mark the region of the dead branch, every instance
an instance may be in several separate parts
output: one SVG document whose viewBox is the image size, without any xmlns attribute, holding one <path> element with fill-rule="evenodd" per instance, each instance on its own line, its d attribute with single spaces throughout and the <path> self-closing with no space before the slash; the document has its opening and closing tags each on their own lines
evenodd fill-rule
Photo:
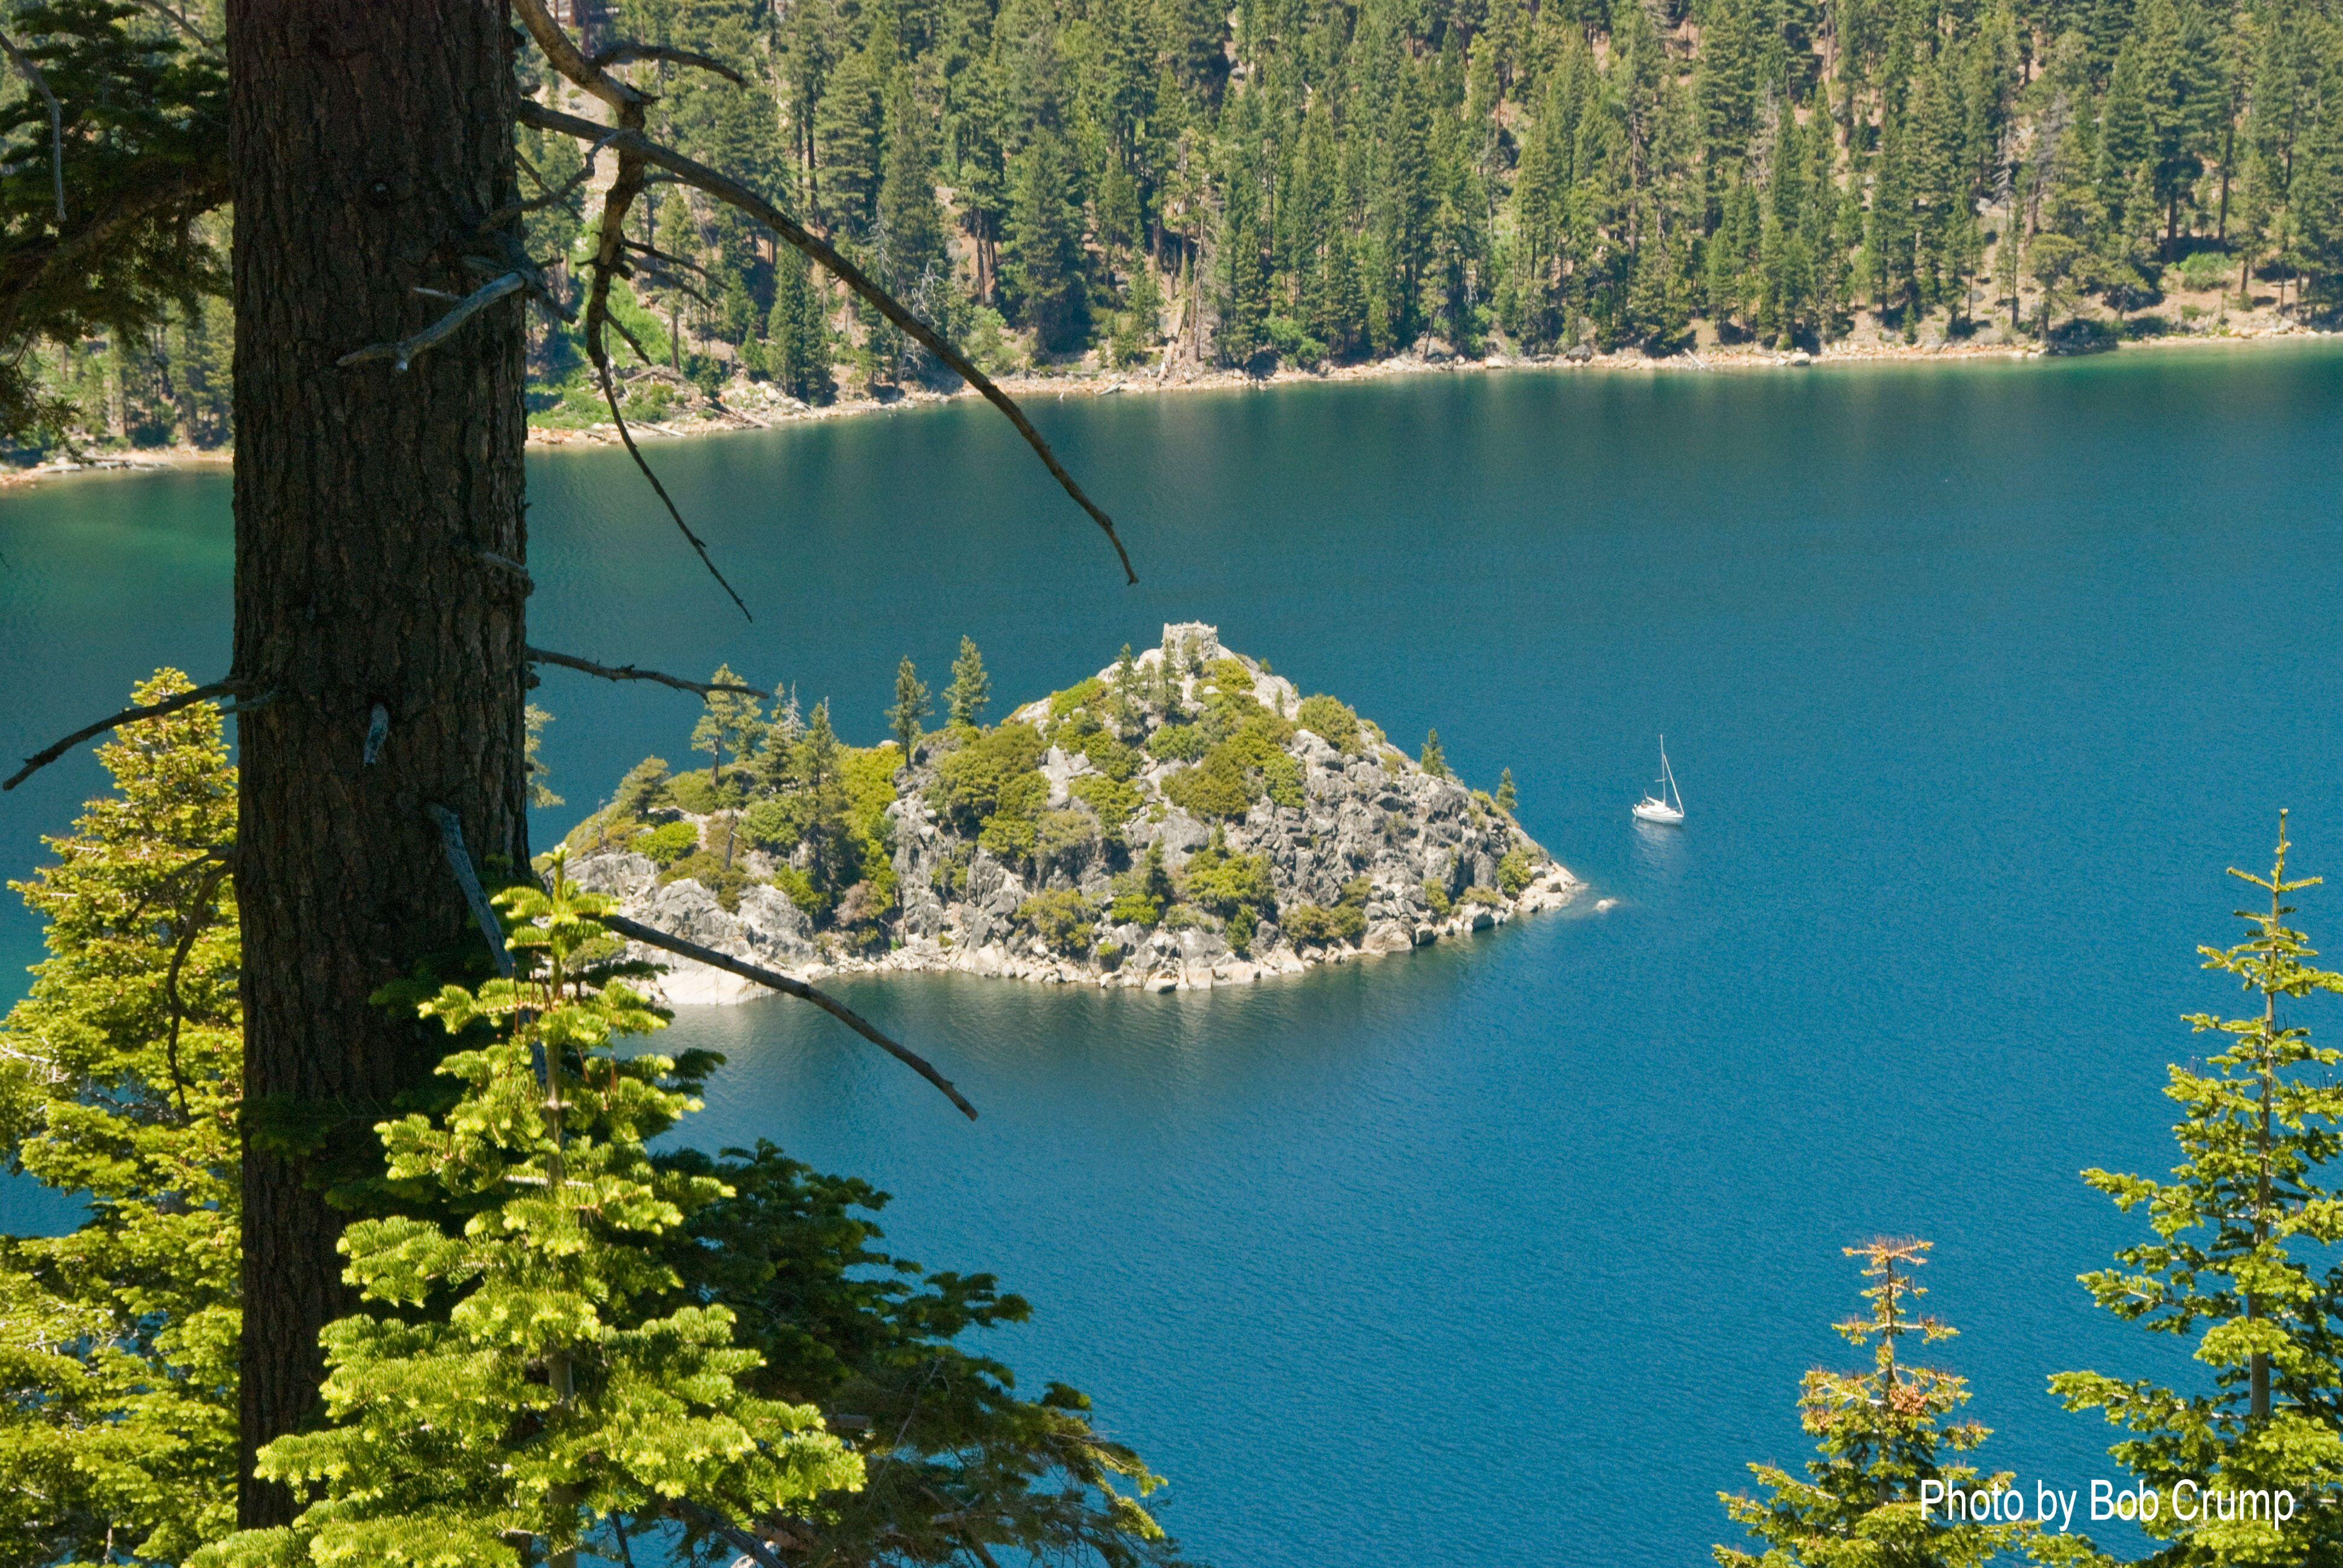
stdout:
<svg viewBox="0 0 2343 1568">
<path fill-rule="evenodd" d="M 427 808 L 438 828 L 445 856 L 489 948 L 492 961 L 499 978 L 510 979 L 514 972 L 514 964 L 505 943 L 500 923 L 480 882 L 464 840 L 460 820 L 453 811 L 437 803 Z"/>
<path fill-rule="evenodd" d="M 595 340 L 593 356 L 600 386 L 623 446 L 710 574 L 746 617 L 753 622 L 753 616 L 739 595 L 714 562 L 704 541 L 688 524 L 664 486 L 643 456 L 621 411 L 607 354 Z"/>
<path fill-rule="evenodd" d="M 1131 583 L 1138 579 L 1111 518 L 1083 491 L 1016 402 L 970 363 L 959 350 L 831 246 L 751 190 L 719 172 L 649 140 L 639 128 L 626 127 L 618 131 L 524 100 L 518 107 L 522 123 L 589 140 L 605 140 L 620 153 L 622 170 L 629 161 L 654 166 L 766 225 L 782 239 L 825 267 L 908 336 L 926 348 L 1006 416 L 1064 490 L 1101 528 L 1113 547 Z"/>
<path fill-rule="evenodd" d="M 513 218 L 556 204 L 589 180 L 595 173 L 598 157 L 608 144 L 607 137 L 586 149 L 580 171 L 558 186 L 549 186 L 541 175 L 523 160 L 523 165 L 538 184 L 541 195 L 495 210 L 481 225 L 482 231 L 499 230 Z"/>
<path fill-rule="evenodd" d="M 518 581 L 525 596 L 534 594 L 533 578 L 520 562 L 500 554 L 484 549 L 475 549 L 475 555 L 488 565 L 510 575 Z"/>
<path fill-rule="evenodd" d="M 576 657 L 531 647 L 525 648 L 525 657 L 530 661 L 554 664 L 613 681 L 646 680 L 707 697 L 720 692 L 739 693 L 760 697 L 767 695 L 758 689 L 736 684 L 699 682 L 632 665 L 608 667 Z"/>
<path fill-rule="evenodd" d="M 658 362 L 646 349 L 624 322 L 614 317 L 610 317 L 605 325 L 616 330 L 621 339 L 635 354 L 639 363 L 648 367 L 656 366 Z"/>
<path fill-rule="evenodd" d="M 654 61 L 699 68 L 711 72 L 745 89 L 751 84 L 728 65 L 711 55 L 690 50 L 628 42 L 619 44 L 598 52 L 586 64 L 598 70 L 611 65 L 640 61 Z"/>
<path fill-rule="evenodd" d="M 43 74 L 5 32 L 0 32 L 0 48 L 46 104 L 52 134 L 52 157 L 56 217 L 61 229 L 66 221 L 61 105 Z"/>
<path fill-rule="evenodd" d="M 928 1061 L 882 1033 L 862 1017 L 832 998 L 804 982 L 619 916 L 605 915 L 597 918 L 608 928 L 632 940 L 714 967 L 814 1004 L 896 1058 L 935 1086 L 969 1119 L 976 1120 L 979 1112 Z"/>
<path fill-rule="evenodd" d="M 240 694 L 245 685 L 241 680 L 232 678 L 190 689 L 152 704 L 128 709 L 77 730 L 25 759 L 24 766 L 0 785 L 0 791 L 13 790 L 29 776 L 55 761 L 84 741 L 124 725 L 167 715 L 203 700 Z"/>
<path fill-rule="evenodd" d="M 217 43 L 198 30 L 187 17 L 161 0 L 138 0 L 146 8 L 168 21 L 204 48 L 216 51 L 219 46 Z"/>
<path fill-rule="evenodd" d="M 643 95 L 588 60 L 565 34 L 540 0 L 512 0 L 512 8 L 555 70 L 573 84 L 618 110 L 639 112 Z"/>
<path fill-rule="evenodd" d="M 704 566 L 744 615 L 753 622 L 753 615 L 713 560 L 704 540 L 691 528 L 641 452 L 621 410 L 604 338 L 604 326 L 612 319 L 608 307 L 610 280 L 622 265 L 627 212 L 641 189 L 643 161 L 621 145 L 628 136 L 640 139 L 644 96 L 584 57 L 538 0 L 514 0 L 515 8 L 551 64 L 568 79 L 611 106 L 618 117 L 618 128 L 599 130 L 589 141 L 620 147 L 617 176 L 606 196 L 598 232 L 583 330 L 584 343 L 622 444 Z M 621 334 L 647 365 L 650 360 L 621 325 Z"/>
<path fill-rule="evenodd" d="M 689 260 L 662 250 L 649 243 L 628 238 L 623 242 L 627 249 L 662 266 L 680 267 L 697 274 L 704 279 L 714 282 L 713 275 L 707 268 Z"/>
<path fill-rule="evenodd" d="M 180 973 L 193 945 L 206 923 L 204 916 L 223 879 L 229 873 L 229 863 L 224 859 L 211 870 L 198 889 L 166 972 L 165 989 L 170 1020 L 166 1044 L 166 1063 L 178 1102 L 183 1124 L 190 1120 L 185 1081 L 180 1068 L 177 1050 L 185 1011 L 177 989 Z"/>
<path fill-rule="evenodd" d="M 336 364 L 342 368 L 381 358 L 392 358 L 396 371 L 406 372 L 412 358 L 450 337 L 470 318 L 500 298 L 529 287 L 529 279 L 518 270 L 506 272 L 480 286 L 430 326 L 407 337 L 393 342 L 371 345 L 343 356 Z"/>
</svg>

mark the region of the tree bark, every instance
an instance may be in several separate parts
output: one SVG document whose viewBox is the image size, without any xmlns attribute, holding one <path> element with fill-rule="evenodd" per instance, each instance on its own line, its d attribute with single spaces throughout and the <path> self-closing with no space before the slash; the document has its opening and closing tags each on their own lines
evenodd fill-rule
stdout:
<svg viewBox="0 0 2343 1568">
<path fill-rule="evenodd" d="M 523 561 L 523 306 L 500 300 L 401 373 L 382 361 L 340 369 L 340 355 L 417 331 L 446 307 L 416 288 L 468 294 L 483 278 L 463 265 L 483 217 L 514 199 L 512 32 L 503 0 L 233 0 L 227 7 L 234 205 L 236 613 L 234 668 L 252 692 L 270 694 L 240 721 L 240 830 L 236 875 L 243 934 L 246 1044 L 239 1523 L 247 1528 L 286 1522 L 295 1500 L 250 1475 L 256 1449 L 312 1418 L 322 1372 L 317 1330 L 349 1304 L 336 1246 L 343 1218 L 320 1191 L 329 1171 L 374 1151 L 373 1127 L 404 1093 L 428 1083 L 443 1042 L 367 1000 L 425 959 L 478 946 L 427 807 L 449 807 L 479 860 L 525 865 L 522 579 L 481 561 L 480 551 Z M 388 729 L 371 763 L 366 740 L 378 704 Z"/>
</svg>

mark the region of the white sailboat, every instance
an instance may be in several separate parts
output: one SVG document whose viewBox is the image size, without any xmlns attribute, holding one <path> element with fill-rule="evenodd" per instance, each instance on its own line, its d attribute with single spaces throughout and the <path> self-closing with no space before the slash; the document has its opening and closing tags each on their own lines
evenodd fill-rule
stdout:
<svg viewBox="0 0 2343 1568">
<path fill-rule="evenodd" d="M 1684 819 L 1684 806 L 1666 756 L 1664 735 L 1661 740 L 1662 772 L 1656 782 L 1661 786 L 1657 797 L 1648 794 L 1632 808 L 1633 816 L 1638 820 L 1664 825 L 1681 825 Z"/>
</svg>

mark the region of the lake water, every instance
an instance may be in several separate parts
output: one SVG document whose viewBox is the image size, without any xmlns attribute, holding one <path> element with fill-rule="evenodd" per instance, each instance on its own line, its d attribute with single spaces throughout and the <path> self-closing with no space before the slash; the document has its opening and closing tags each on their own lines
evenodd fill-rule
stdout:
<svg viewBox="0 0 2343 1568">
<path fill-rule="evenodd" d="M 671 1038 L 730 1053 L 696 1135 L 712 1143 L 763 1137 L 891 1189 L 890 1240 L 930 1266 L 994 1269 L 1038 1311 L 999 1345 L 1030 1377 L 1070 1380 L 1172 1481 L 1161 1512 L 1196 1555 L 1230 1568 L 1704 1563 L 1744 1461 L 1802 1456 L 1793 1392 L 1804 1369 L 1854 1361 L 1825 1325 L 1855 1306 L 1844 1244 L 1885 1231 L 1935 1238 L 1931 1305 L 1965 1330 L 1941 1358 L 1972 1376 L 1989 1463 L 2074 1486 L 2109 1473 L 2102 1427 L 2054 1408 L 2042 1380 L 2062 1367 L 2155 1372 L 2171 1361 L 2094 1312 L 2073 1278 L 2137 1232 L 2075 1173 L 2171 1164 L 2163 1064 L 2194 1047 L 2177 1016 L 2230 999 L 2195 968 L 2194 943 L 2231 939 L 2229 864 L 2265 864 L 2278 806 L 2292 806 L 2301 868 L 2341 875 L 2343 354 L 2315 349 L 2129 354 L 2083 363 L 1647 377 L 1533 373 L 1041 406 L 1036 417 L 1127 529 L 1143 585 L 1121 588 L 1107 550 L 993 417 L 967 406 L 654 449 L 663 475 L 759 617 L 746 624 L 708 581 L 620 457 L 549 453 L 533 467 L 534 641 L 599 658 L 793 681 L 872 741 L 902 653 L 937 679 L 964 631 L 977 638 L 1008 702 L 1063 686 L 1173 619 L 1202 619 L 1302 686 L 1346 697 L 1410 749 L 1436 724 L 1452 766 L 1483 786 L 1513 767 L 1527 827 L 1618 908 L 1542 918 L 1462 945 L 1232 992 L 1107 997 L 950 978 L 847 985 L 850 999 L 930 1051 L 984 1111 L 977 1125 L 819 1015 L 780 1001 L 685 1013 Z M 16 756 L 119 703 L 130 680 L 168 658 L 208 678 L 227 653 L 228 487 L 207 476 L 81 479 L 0 498 L 0 754 Z M 548 671 L 548 841 L 647 751 L 685 761 L 685 701 Z M 85 755 L 0 801 L 0 861 L 19 873 L 99 777 Z M 1627 818 L 1664 729 L 1691 814 L 1682 832 L 1639 831 Z M 0 964 L 30 962 L 39 932 L 15 908 L 0 916 Z M 2305 898 L 2313 936 L 2343 934 L 2342 887 Z M 18 1227 L 52 1215 L 16 1190 L 0 1206 Z"/>
</svg>

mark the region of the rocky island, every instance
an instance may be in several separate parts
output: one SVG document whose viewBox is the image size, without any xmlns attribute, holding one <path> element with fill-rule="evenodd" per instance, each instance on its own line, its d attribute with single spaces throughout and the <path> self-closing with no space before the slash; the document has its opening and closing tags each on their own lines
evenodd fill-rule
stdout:
<svg viewBox="0 0 2343 1568">
<path fill-rule="evenodd" d="M 568 871 L 581 885 L 618 897 L 628 917 L 743 960 L 797 974 L 906 969 L 1166 990 L 1247 982 L 1319 963 L 1409 950 L 1571 902 L 1584 887 L 1515 821 L 1510 769 L 1494 794 L 1469 788 L 1444 768 L 1434 734 L 1413 759 L 1339 699 L 1301 694 L 1263 663 L 1224 648 L 1212 625 L 1166 625 L 1161 644 L 984 727 L 989 685 L 973 645 L 963 642 L 942 730 L 920 733 L 927 697 L 907 662 L 899 687 L 896 740 L 860 749 L 839 741 L 824 704 L 805 718 L 786 694 L 769 719 L 752 697 L 718 692 L 692 738 L 711 766 L 679 775 L 649 758 L 566 840 Z M 759 988 L 704 965 L 646 954 L 673 965 L 663 988 L 672 1003 L 737 1001 Z"/>
</svg>

